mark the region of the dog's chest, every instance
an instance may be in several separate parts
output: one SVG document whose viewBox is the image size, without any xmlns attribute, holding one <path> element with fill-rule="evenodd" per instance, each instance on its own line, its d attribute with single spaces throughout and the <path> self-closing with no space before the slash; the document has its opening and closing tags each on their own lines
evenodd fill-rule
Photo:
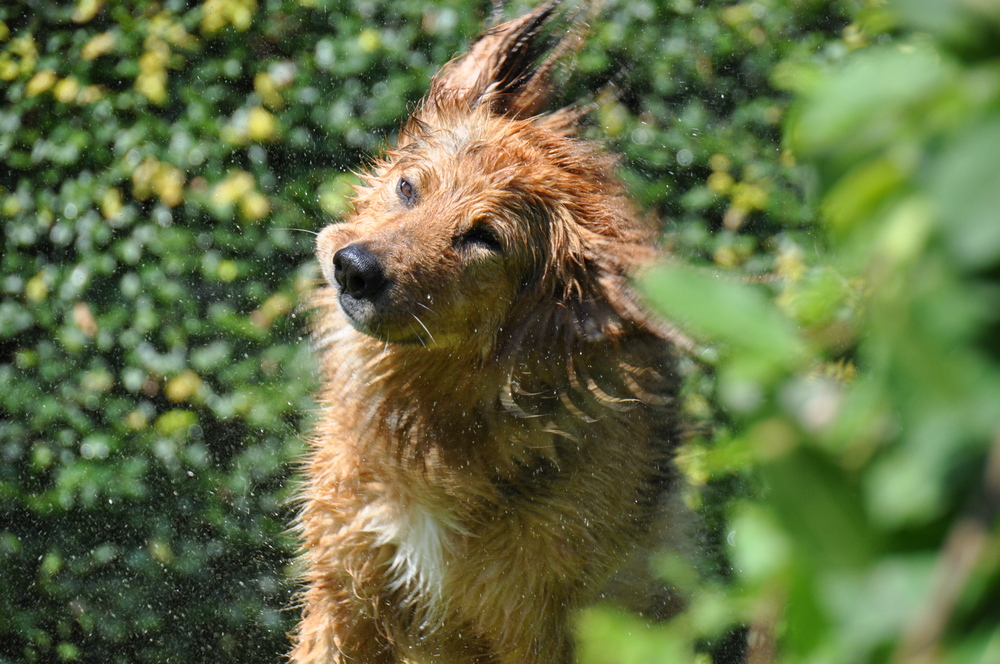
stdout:
<svg viewBox="0 0 1000 664">
<path fill-rule="evenodd" d="M 420 598 L 422 602 L 429 605 L 436 604 L 442 596 L 447 582 L 449 560 L 463 531 L 454 518 L 445 511 L 432 509 L 415 501 L 393 500 L 383 497 L 365 508 L 359 516 L 363 521 L 363 528 L 374 535 L 374 545 L 385 548 L 391 553 L 387 563 L 390 589 L 399 592 L 412 599 Z"/>
</svg>

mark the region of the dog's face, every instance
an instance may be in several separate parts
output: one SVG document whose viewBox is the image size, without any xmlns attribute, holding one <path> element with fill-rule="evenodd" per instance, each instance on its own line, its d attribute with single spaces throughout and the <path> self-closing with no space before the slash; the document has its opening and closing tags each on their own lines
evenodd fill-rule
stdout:
<svg viewBox="0 0 1000 664">
<path fill-rule="evenodd" d="M 539 304 L 549 304 L 540 324 L 569 325 L 592 340 L 617 335 L 620 308 L 628 315 L 634 310 L 621 284 L 624 270 L 646 251 L 644 235 L 635 228 L 622 190 L 613 175 L 613 160 L 574 136 L 581 113 L 572 107 L 546 114 L 540 112 L 551 90 L 549 75 L 555 62 L 579 43 L 573 32 L 551 47 L 538 34 L 559 4 L 549 1 L 530 14 L 483 34 L 466 55 L 446 65 L 432 82 L 430 93 L 409 121 L 397 144 L 374 168 L 354 200 L 354 212 L 346 222 L 328 227 L 319 235 L 317 253 L 323 275 L 336 292 L 342 312 L 356 329 L 381 341 L 488 352 L 504 332 L 520 326 L 523 333 Z"/>
<path fill-rule="evenodd" d="M 348 222 L 327 227 L 319 236 L 317 254 L 324 277 L 337 290 L 340 307 L 355 329 L 379 339 L 399 343 L 419 343 L 429 347 L 452 347 L 461 344 L 487 345 L 496 335 L 519 293 L 531 282 L 538 267 L 546 262 L 542 249 L 548 223 L 532 199 L 547 173 L 518 132 L 511 132 L 485 111 L 457 118 L 449 127 L 405 136 L 358 192 L 354 212 Z"/>
</svg>

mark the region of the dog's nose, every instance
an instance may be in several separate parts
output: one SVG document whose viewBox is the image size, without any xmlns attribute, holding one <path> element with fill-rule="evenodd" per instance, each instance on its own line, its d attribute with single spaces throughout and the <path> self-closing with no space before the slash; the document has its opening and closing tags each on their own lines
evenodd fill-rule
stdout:
<svg viewBox="0 0 1000 664">
<path fill-rule="evenodd" d="M 334 277 L 341 291 L 357 299 L 370 298 L 379 293 L 384 287 L 386 283 L 386 277 L 379 260 L 371 250 L 360 244 L 351 244 L 336 252 L 333 259 Z"/>
</svg>

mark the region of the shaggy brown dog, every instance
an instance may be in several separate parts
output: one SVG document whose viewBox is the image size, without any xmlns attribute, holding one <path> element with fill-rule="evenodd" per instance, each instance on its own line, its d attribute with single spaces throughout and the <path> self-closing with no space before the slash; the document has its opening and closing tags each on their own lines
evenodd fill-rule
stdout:
<svg viewBox="0 0 1000 664">
<path fill-rule="evenodd" d="M 318 236 L 318 259 L 329 287 L 318 292 L 315 337 L 323 356 L 322 415 L 313 437 L 299 525 L 304 539 L 306 586 L 292 660 L 298 664 L 339 662 L 566 663 L 572 661 L 572 612 L 588 602 L 614 594 L 613 580 L 652 587 L 645 573 L 646 554 L 661 539 L 663 506 L 677 481 L 671 454 L 677 439 L 677 378 L 670 336 L 643 314 L 626 279 L 651 258 L 653 233 L 640 222 L 614 175 L 614 160 L 574 134 L 579 110 L 542 114 L 553 64 L 574 47 L 575 34 L 552 47 L 540 35 L 556 9 L 554 2 L 484 33 L 465 56 L 445 65 L 397 142 L 359 190 L 349 222 L 328 227 Z M 669 594 L 661 592 L 659 614 L 677 608 Z"/>
</svg>

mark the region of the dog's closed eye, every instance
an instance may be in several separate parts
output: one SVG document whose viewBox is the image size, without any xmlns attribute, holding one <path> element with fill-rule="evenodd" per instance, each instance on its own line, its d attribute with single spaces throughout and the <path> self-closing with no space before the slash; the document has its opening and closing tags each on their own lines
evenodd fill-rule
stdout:
<svg viewBox="0 0 1000 664">
<path fill-rule="evenodd" d="M 495 230 L 485 223 L 478 223 L 455 238 L 455 247 L 466 248 L 480 248 L 496 254 L 501 254 L 503 250 L 503 246 Z"/>
<path fill-rule="evenodd" d="M 417 190 L 415 186 L 405 178 L 400 178 L 397 185 L 397 193 L 404 206 L 409 207 L 413 207 L 417 201 Z"/>
</svg>

